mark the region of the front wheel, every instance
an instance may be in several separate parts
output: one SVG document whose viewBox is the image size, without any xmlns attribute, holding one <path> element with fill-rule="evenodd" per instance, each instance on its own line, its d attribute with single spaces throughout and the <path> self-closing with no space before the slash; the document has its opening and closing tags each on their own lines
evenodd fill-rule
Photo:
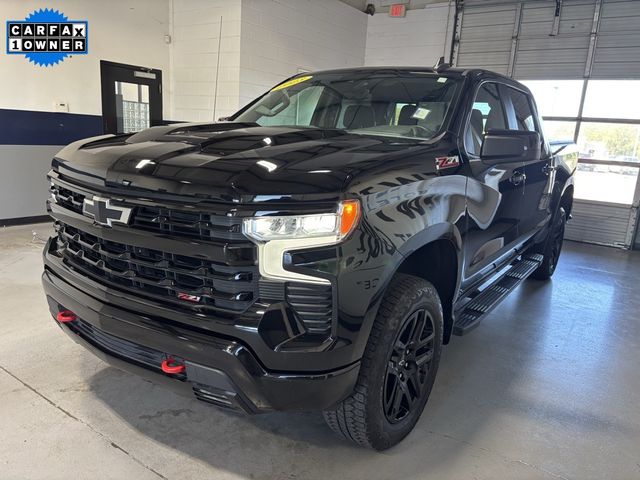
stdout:
<svg viewBox="0 0 640 480">
<path fill-rule="evenodd" d="M 550 278 L 555 271 L 562 249 L 566 223 L 566 212 L 563 207 L 560 207 L 555 217 L 552 225 L 549 231 L 547 239 L 542 245 L 540 251 L 543 255 L 543 261 L 539 267 L 532 273 L 531 277 L 540 280 L 546 280 Z"/>
<path fill-rule="evenodd" d="M 443 323 L 443 313 L 438 293 L 432 284 L 418 277 L 398 273 L 393 279 L 383 299 L 365 350 L 357 383 L 353 393 L 333 409 L 324 412 L 325 421 L 336 433 L 362 446 L 383 450 L 400 442 L 414 427 L 424 408 L 434 383 L 442 347 Z"/>
</svg>

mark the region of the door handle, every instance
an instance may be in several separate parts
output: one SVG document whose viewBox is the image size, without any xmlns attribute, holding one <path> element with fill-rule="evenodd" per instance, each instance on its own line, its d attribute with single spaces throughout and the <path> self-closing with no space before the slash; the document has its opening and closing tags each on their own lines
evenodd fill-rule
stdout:
<svg viewBox="0 0 640 480">
<path fill-rule="evenodd" d="M 514 185 L 519 185 L 525 181 L 526 181 L 526 174 L 522 172 L 515 172 L 510 178 L 510 182 Z"/>
</svg>

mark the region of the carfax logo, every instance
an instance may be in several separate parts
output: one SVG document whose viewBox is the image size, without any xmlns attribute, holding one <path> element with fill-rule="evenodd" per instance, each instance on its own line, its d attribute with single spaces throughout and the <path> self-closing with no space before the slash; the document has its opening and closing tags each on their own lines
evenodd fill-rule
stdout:
<svg viewBox="0 0 640 480">
<path fill-rule="evenodd" d="M 59 11 L 50 9 L 42 9 L 34 11 L 23 20 L 7 20 L 7 54 L 24 54 L 28 60 L 39 66 L 46 66 L 55 65 L 69 55 L 82 54 L 88 54 L 88 22 L 80 20 L 70 20 Z"/>
</svg>

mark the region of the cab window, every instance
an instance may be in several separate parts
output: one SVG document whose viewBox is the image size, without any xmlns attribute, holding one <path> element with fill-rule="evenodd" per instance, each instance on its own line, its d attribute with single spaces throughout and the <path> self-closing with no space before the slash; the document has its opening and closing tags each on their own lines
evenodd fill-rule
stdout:
<svg viewBox="0 0 640 480">
<path fill-rule="evenodd" d="M 511 120 L 509 130 L 531 131 L 537 131 L 536 124 L 528 95 L 520 91 L 510 87 L 505 86 L 503 91 L 513 109 L 513 114 Z"/>
<path fill-rule="evenodd" d="M 465 135 L 465 148 L 468 154 L 479 156 L 484 135 L 488 130 L 495 129 L 505 129 L 507 125 L 499 91 L 495 83 L 483 83 L 477 91 Z"/>
</svg>

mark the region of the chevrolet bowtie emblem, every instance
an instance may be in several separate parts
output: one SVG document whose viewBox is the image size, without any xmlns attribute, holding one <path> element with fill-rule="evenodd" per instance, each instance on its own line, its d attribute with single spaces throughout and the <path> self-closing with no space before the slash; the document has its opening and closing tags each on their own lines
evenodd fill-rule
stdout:
<svg viewBox="0 0 640 480">
<path fill-rule="evenodd" d="M 83 214 L 94 219 L 95 223 L 107 226 L 112 227 L 114 223 L 128 224 L 132 209 L 130 208 L 113 205 L 112 206 L 109 199 L 95 196 L 92 198 L 85 198 L 83 204 Z"/>
</svg>

